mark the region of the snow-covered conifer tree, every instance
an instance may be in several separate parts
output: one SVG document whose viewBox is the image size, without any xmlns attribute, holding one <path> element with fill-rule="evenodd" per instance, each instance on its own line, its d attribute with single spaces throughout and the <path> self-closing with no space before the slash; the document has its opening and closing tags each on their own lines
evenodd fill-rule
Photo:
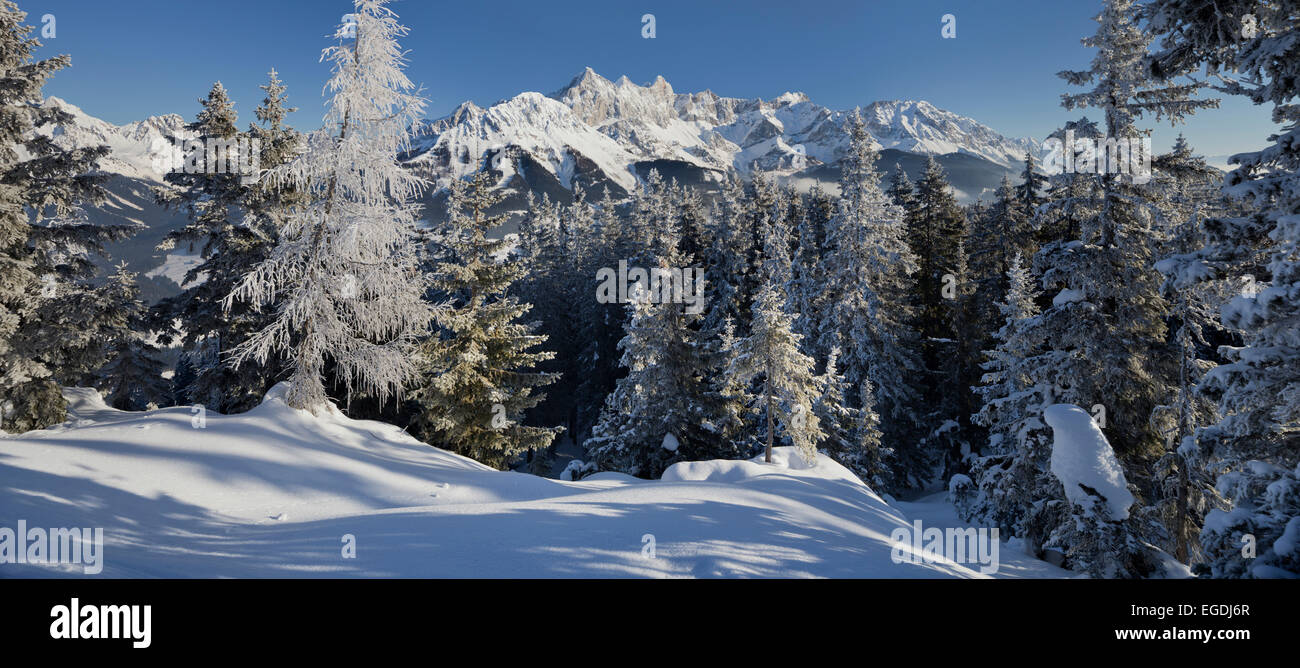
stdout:
<svg viewBox="0 0 1300 668">
<path fill-rule="evenodd" d="M 489 231 L 500 226 L 506 216 L 488 214 L 504 197 L 488 172 L 478 172 L 469 183 L 454 181 L 449 191 L 446 242 L 451 255 L 434 266 L 434 287 L 452 303 L 435 311 L 434 320 L 439 330 L 422 344 L 422 357 L 428 361 L 419 387 L 412 393 L 418 408 L 409 428 L 413 434 L 430 444 L 457 452 L 504 470 L 519 454 L 548 447 L 562 427 L 546 428 L 523 425 L 524 414 L 546 398 L 533 390 L 556 381 L 556 374 L 532 371 L 555 354 L 550 351 L 531 351 L 547 339 L 534 332 L 533 324 L 520 321 L 533 307 L 511 294 L 511 285 L 520 279 L 527 266 L 519 257 L 503 257 L 511 241 L 487 237 Z"/>
<path fill-rule="evenodd" d="M 915 198 L 915 187 L 907 174 L 899 164 L 895 163 L 889 186 L 885 192 L 892 200 L 894 204 L 908 211 L 914 206 Z"/>
<path fill-rule="evenodd" d="M 95 173 L 98 161 L 110 152 L 107 146 L 67 149 L 59 145 L 48 128 L 72 123 L 72 115 L 57 104 L 42 103 L 42 88 L 50 76 L 71 64 L 66 54 L 36 61 L 33 54 L 41 43 L 30 35 L 34 28 L 24 23 L 26 16 L 12 1 L 0 0 L 0 295 L 0 427 L 15 433 L 57 424 L 64 419 L 66 405 L 57 381 L 78 377 L 102 364 L 103 357 L 70 356 L 64 341 L 80 336 L 92 287 L 85 281 L 96 271 L 90 255 L 102 251 L 104 242 L 126 237 L 125 228 L 95 225 L 86 219 L 81 206 L 103 201 L 102 174 Z M 102 346 L 79 347 L 78 352 L 102 351 Z"/>
<path fill-rule="evenodd" d="M 1158 237 L 1167 256 L 1155 265 L 1166 277 L 1161 290 L 1171 305 L 1170 323 L 1174 330 L 1168 344 L 1177 361 L 1177 382 L 1167 402 L 1157 407 L 1151 419 L 1164 439 L 1165 453 L 1155 464 L 1154 480 L 1158 490 L 1154 505 L 1173 542 L 1167 546 L 1177 559 L 1187 564 L 1200 560 L 1198 538 L 1203 518 L 1210 509 L 1222 506 L 1222 499 L 1214 488 L 1212 459 L 1205 457 L 1195 437 L 1197 431 L 1218 421 L 1218 410 L 1211 398 L 1197 389 L 1206 372 L 1215 366 L 1210 339 L 1225 335 L 1219 321 L 1219 310 L 1238 286 L 1235 280 L 1212 280 L 1208 273 L 1198 272 L 1204 240 L 1203 219 L 1225 215 L 1224 202 L 1216 195 L 1222 176 L 1193 153 L 1184 137 L 1180 134 L 1171 152 L 1154 158 L 1159 194 L 1160 231 Z"/>
<path fill-rule="evenodd" d="M 706 254 L 706 285 L 709 292 L 709 306 L 703 325 L 705 329 L 716 332 L 720 331 L 725 321 L 731 321 L 740 332 L 747 331 L 748 313 L 744 312 L 747 306 L 746 283 L 749 270 L 748 259 L 754 238 L 746 232 L 744 221 L 748 219 L 749 204 L 742 185 L 733 173 L 723 185 L 718 201 L 710 218 L 709 233 L 711 244 Z"/>
<path fill-rule="evenodd" d="M 605 399 L 615 388 L 615 381 L 620 375 L 618 344 L 624 336 L 625 305 L 617 303 L 605 303 L 596 297 L 603 280 L 600 275 L 600 269 L 617 270 L 619 259 L 625 260 L 632 255 L 632 243 L 617 204 L 606 187 L 593 212 L 593 219 L 589 229 L 571 228 L 573 232 L 584 236 L 583 262 L 576 278 L 582 285 L 576 293 L 581 309 L 579 337 L 585 342 L 578 365 L 583 370 L 579 382 L 579 415 L 575 418 L 584 431 L 597 421 Z M 577 441 L 583 435 L 575 431 L 571 436 Z"/>
<path fill-rule="evenodd" d="M 823 298 L 826 282 L 823 254 L 826 237 L 826 225 L 834 213 L 834 202 L 818 185 L 814 185 L 808 194 L 808 201 L 796 223 L 797 246 L 794 254 L 790 292 L 791 306 L 796 317 L 795 329 L 801 335 L 805 353 L 821 363 L 827 356 L 818 342 L 819 328 L 823 320 L 823 312 L 828 306 Z"/>
<path fill-rule="evenodd" d="M 100 291 L 105 313 L 113 314 L 106 332 L 97 330 L 107 351 L 107 363 L 97 372 L 94 384 L 105 396 L 105 402 L 114 408 L 136 411 L 150 409 L 169 402 L 170 382 L 162 376 L 166 367 L 156 346 L 149 342 L 143 332 L 146 309 L 139 297 L 139 289 L 135 282 L 135 276 L 122 262 Z"/>
<path fill-rule="evenodd" d="M 928 366 L 933 370 L 939 347 L 935 344 L 941 339 L 952 340 L 951 313 L 956 301 L 948 296 L 953 292 L 945 289 L 955 281 L 960 284 L 969 283 L 969 277 L 956 273 L 958 266 L 965 263 L 964 243 L 968 234 L 966 222 L 941 166 L 931 155 L 927 161 L 925 173 L 916 186 L 916 214 L 908 219 L 908 241 L 919 267 L 913 292 L 916 306 L 916 325 L 923 339 Z"/>
<path fill-rule="evenodd" d="M 824 372 L 816 380 L 820 393 L 812 411 L 818 416 L 824 435 L 821 445 L 829 456 L 850 469 L 863 481 L 874 487 L 883 486 L 885 479 L 880 447 L 879 416 L 874 413 L 874 393 L 868 385 L 859 392 L 863 402 L 858 408 L 847 403 L 847 383 L 838 369 L 838 349 L 829 352 Z"/>
<path fill-rule="evenodd" d="M 1164 352 L 1168 303 L 1160 294 L 1161 277 L 1154 267 L 1156 248 L 1153 233 L 1157 217 L 1151 186 L 1143 181 L 1142 139 L 1147 133 L 1137 127 L 1137 120 L 1145 114 L 1177 121 L 1198 109 L 1216 106 L 1216 100 L 1193 100 L 1197 85 L 1154 83 L 1141 65 L 1149 39 L 1136 25 L 1136 10 L 1131 0 L 1104 0 L 1096 34 L 1083 43 L 1098 50 L 1089 70 L 1059 73 L 1069 84 L 1093 87 L 1083 93 L 1062 95 L 1064 108 L 1096 107 L 1106 114 L 1106 139 L 1129 146 L 1127 163 L 1111 162 L 1123 152 L 1106 148 L 1101 173 L 1089 173 L 1096 195 L 1095 213 L 1080 221 L 1080 238 L 1045 245 L 1033 262 L 1045 286 L 1057 291 L 1053 304 L 1038 320 L 1045 338 L 1059 354 L 1051 358 L 1055 401 L 1089 407 L 1103 405 L 1106 415 L 1104 431 L 1123 461 L 1157 453 L 1163 448 L 1149 421 L 1153 410 L 1163 402 L 1174 381 L 1172 358 Z"/>
<path fill-rule="evenodd" d="M 880 189 L 880 175 L 875 169 L 877 154 L 860 115 L 855 113 L 850 129 L 850 149 L 843 162 L 839 205 L 835 217 L 828 223 L 825 260 L 825 296 L 827 307 L 819 333 L 820 343 L 826 351 L 839 346 L 845 376 L 851 387 L 859 387 L 869 378 L 876 391 L 876 407 L 881 415 L 884 446 L 894 452 L 896 460 L 889 462 L 893 484 L 903 487 L 917 483 L 928 474 L 934 458 L 915 447 L 921 422 L 917 410 L 916 377 L 922 372 L 915 332 L 910 328 L 911 312 L 906 300 L 911 288 L 910 277 L 917 268 L 906 239 L 902 211 Z"/>
<path fill-rule="evenodd" d="M 425 282 L 418 270 L 413 237 L 416 207 L 412 200 L 425 183 L 396 163 L 398 153 L 408 147 L 411 126 L 422 114 L 424 102 L 402 70 L 405 60 L 396 40 L 407 33 L 383 0 L 357 0 L 354 7 L 355 35 L 350 42 L 326 48 L 321 57 L 334 63 L 324 128 L 308 136 L 303 154 L 262 177 L 304 192 L 308 199 L 284 221 L 278 242 L 268 258 L 256 266 L 224 301 L 226 309 L 243 300 L 259 307 L 276 304 L 275 319 L 235 349 L 230 360 L 236 365 L 247 359 L 264 362 L 273 355 L 287 355 L 291 377 L 286 399 L 292 407 L 316 411 L 326 406 L 325 365 L 330 361 L 347 397 L 358 391 L 383 401 L 401 392 L 413 379 L 418 367 L 413 345 L 429 323 L 431 308 L 424 300 Z"/>
<path fill-rule="evenodd" d="M 186 400 L 222 412 L 236 412 L 252 408 L 279 376 L 284 364 L 275 357 L 262 363 L 249 359 L 236 366 L 220 354 L 240 346 L 252 333 L 269 325 L 274 312 L 273 304 L 261 309 L 248 302 L 231 303 L 231 309 L 222 308 L 222 301 L 254 267 L 267 258 L 278 239 L 278 229 L 291 206 L 303 200 L 297 188 L 245 182 L 246 175 L 227 169 L 209 169 L 206 163 L 213 157 L 202 151 L 193 156 L 196 169 L 169 173 L 166 178 L 170 186 L 157 189 L 159 202 L 186 210 L 191 222 L 168 234 L 159 248 L 166 249 L 187 243 L 203 259 L 183 277 L 184 291 L 155 305 L 154 321 L 165 343 L 172 339 L 173 321 L 179 321 L 184 346 L 193 351 L 203 349 L 214 354 L 194 356 L 203 361 L 187 391 Z M 264 126 L 251 125 L 248 133 L 238 133 L 233 105 L 219 82 L 212 87 L 195 122 L 188 126 L 201 141 L 257 141 L 246 146 L 258 149 L 257 174 L 284 164 L 294 157 L 302 136 L 284 124 L 287 114 L 294 110 L 285 106 L 285 88 L 273 69 L 268 83 L 262 87 L 267 96 L 255 112 Z"/>
<path fill-rule="evenodd" d="M 1040 500 L 1043 487 L 1049 483 L 1047 464 L 1050 453 L 1050 436 L 1041 414 L 1046 399 L 1032 374 L 1037 357 L 1042 352 L 1033 327 L 1037 313 L 1035 284 L 1019 256 L 1014 255 L 1007 273 L 1007 291 L 998 306 L 1004 322 L 995 335 L 996 346 L 985 353 L 988 359 L 982 366 L 986 372 L 975 390 L 983 403 L 971 420 L 989 431 L 988 443 L 972 466 L 971 477 L 978 491 L 970 502 L 958 507 L 967 520 L 1000 527 L 1008 535 L 1026 537 L 1035 525 L 1034 503 Z"/>
<path fill-rule="evenodd" d="M 772 448 L 779 430 L 782 437 L 798 449 L 807 462 L 815 462 L 817 445 L 825 436 L 814 408 L 820 394 L 813 367 L 815 361 L 800 351 L 800 335 L 793 331 L 793 317 L 786 311 L 785 298 L 769 279 L 763 284 L 753 304 L 749 335 L 738 342 L 737 353 L 726 373 L 738 386 L 762 379 L 761 389 L 754 397 L 754 412 L 764 416 L 766 432 L 766 462 L 771 462 Z"/>
<path fill-rule="evenodd" d="M 1229 470 L 1218 481 L 1218 490 L 1233 503 L 1231 510 L 1209 512 L 1201 538 L 1210 575 L 1221 577 L 1272 577 L 1300 573 L 1300 486 L 1297 482 L 1300 453 L 1300 345 L 1296 323 L 1300 313 L 1300 132 L 1300 32 L 1293 3 L 1267 3 L 1227 0 L 1206 11 L 1203 3 L 1190 0 L 1152 0 L 1146 9 L 1153 31 L 1165 38 L 1150 63 L 1153 74 L 1167 78 L 1207 65 L 1210 72 L 1236 72 L 1219 89 L 1273 107 L 1273 120 L 1283 126 L 1264 150 L 1237 156 L 1238 166 L 1225 180 L 1225 193 L 1252 206 L 1252 215 L 1209 218 L 1204 224 L 1208 239 L 1199 262 L 1189 263 L 1187 272 L 1225 281 L 1250 277 L 1254 285 L 1222 308 L 1223 325 L 1243 333 L 1244 345 L 1220 347 L 1228 362 L 1208 372 L 1201 386 L 1218 400 L 1221 420 L 1198 434 L 1198 447 Z M 1255 257 L 1266 253 L 1268 263 L 1256 274 Z M 1248 16 L 1252 32 L 1242 31 Z M 1245 542 L 1256 549 L 1247 555 Z"/>
<path fill-rule="evenodd" d="M 1048 178 L 1040 172 L 1032 152 L 1025 152 L 1025 166 L 1020 176 L 1022 182 L 1016 186 L 1016 200 L 1019 205 L 1022 218 L 1026 221 L 1034 220 L 1038 207 L 1044 200 L 1044 192 L 1048 184 Z M 1034 251 L 1030 250 L 1024 257 L 1030 257 Z M 1021 249 L 1022 252 L 1028 249 Z"/>
</svg>

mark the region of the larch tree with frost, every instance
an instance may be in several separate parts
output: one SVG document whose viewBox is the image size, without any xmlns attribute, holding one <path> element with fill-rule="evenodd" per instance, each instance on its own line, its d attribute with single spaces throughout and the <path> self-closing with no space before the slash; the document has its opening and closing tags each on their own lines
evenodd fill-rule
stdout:
<svg viewBox="0 0 1300 668">
<path fill-rule="evenodd" d="M 851 387 L 860 388 L 868 378 L 876 391 L 875 404 L 882 417 L 884 444 L 895 453 L 896 461 L 889 462 L 894 482 L 902 488 L 919 481 L 929 472 L 933 459 L 914 445 L 921 421 L 917 413 L 915 379 L 922 370 L 915 332 L 910 328 L 911 312 L 906 300 L 917 265 L 905 238 L 903 211 L 880 190 L 880 176 L 875 167 L 878 156 L 860 115 L 855 112 L 850 128 L 850 148 L 843 162 L 840 185 L 841 195 L 835 217 L 829 222 L 826 239 L 829 248 L 825 256 L 826 305 L 819 336 L 822 349 L 840 348 L 844 374 Z M 861 403 L 861 397 L 850 397 L 850 401 Z"/>
<path fill-rule="evenodd" d="M 400 393 L 414 378 L 418 367 L 413 345 L 429 324 L 432 308 L 423 298 L 425 282 L 418 269 L 413 233 L 418 206 L 413 201 L 425 182 L 397 165 L 397 155 L 409 146 L 410 128 L 423 113 L 424 101 L 403 72 L 405 60 L 396 40 L 407 32 L 382 0 L 357 0 L 354 11 L 356 27 L 352 42 L 325 48 L 321 59 L 333 62 L 333 74 L 327 86 L 332 93 L 322 129 L 309 135 L 302 154 L 263 177 L 307 193 L 308 199 L 285 221 L 277 247 L 224 299 L 227 309 L 238 300 L 261 306 L 275 304 L 275 319 L 231 352 L 232 364 L 251 358 L 261 363 L 276 354 L 287 355 L 291 381 L 285 400 L 294 407 L 318 412 L 330 402 L 323 379 L 329 361 L 348 398 L 356 391 L 383 401 Z"/>
<path fill-rule="evenodd" d="M 1300 151 L 1300 34 L 1294 2 L 1266 3 L 1224 0 L 1207 12 L 1204 2 L 1192 0 L 1153 0 L 1146 8 L 1152 30 L 1164 38 L 1150 62 L 1152 72 L 1162 78 L 1203 66 L 1222 77 L 1221 91 L 1273 106 L 1273 120 L 1282 126 L 1263 150 L 1236 156 L 1238 167 L 1225 178 L 1225 194 L 1254 206 L 1252 215 L 1206 219 L 1207 242 L 1199 262 L 1188 263 L 1186 272 L 1215 279 L 1252 279 L 1255 284 L 1221 308 L 1222 324 L 1243 333 L 1243 345 L 1219 347 L 1228 362 L 1208 372 L 1201 387 L 1217 399 L 1222 419 L 1198 433 L 1198 445 L 1229 470 L 1218 479 L 1218 490 L 1233 503 L 1230 511 L 1210 510 L 1200 540 L 1206 556 L 1205 571 L 1215 577 L 1293 577 L 1300 572 L 1300 325 Z M 1268 259 L 1257 275 L 1254 258 L 1262 252 Z M 1254 30 L 1242 32 L 1247 20 Z"/>
</svg>

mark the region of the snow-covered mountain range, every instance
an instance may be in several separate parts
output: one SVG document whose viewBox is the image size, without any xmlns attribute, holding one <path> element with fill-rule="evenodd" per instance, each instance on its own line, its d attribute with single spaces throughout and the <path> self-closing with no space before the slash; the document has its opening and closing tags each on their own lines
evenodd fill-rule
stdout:
<svg viewBox="0 0 1300 668">
<path fill-rule="evenodd" d="M 165 254 L 155 249 L 168 232 L 186 224 L 183 212 L 166 209 L 156 204 L 151 188 L 162 184 L 171 136 L 182 139 L 194 136 L 192 132 L 185 129 L 185 120 L 177 114 L 160 115 L 119 126 L 87 114 L 82 109 L 52 95 L 44 100 L 43 105 L 59 107 L 72 116 L 72 122 L 63 125 L 42 127 L 37 131 L 52 137 L 56 144 L 69 148 L 105 145 L 110 146 L 111 154 L 100 161 L 100 169 L 109 176 L 105 186 L 109 198 L 102 205 L 88 208 L 87 213 L 91 221 L 101 224 L 122 225 L 137 228 L 137 233 L 125 240 L 108 244 L 107 249 L 111 256 L 100 263 L 104 267 L 124 261 L 137 273 L 143 297 L 150 301 L 176 293 L 181 288 L 178 284 L 195 255 L 184 247 Z"/>
<path fill-rule="evenodd" d="M 557 201 L 567 201 L 575 184 L 591 189 L 609 188 L 615 197 L 621 197 L 652 169 L 684 183 L 711 189 L 732 169 L 744 175 L 760 169 L 790 180 L 834 183 L 847 141 L 846 127 L 852 110 L 832 110 L 816 104 L 802 93 L 787 93 L 770 100 L 721 97 L 709 91 L 679 94 L 661 77 L 644 86 L 622 77 L 612 82 L 588 68 L 564 87 L 548 95 L 528 91 L 485 108 L 466 101 L 451 114 L 425 125 L 402 162 L 437 184 L 427 195 L 427 218 L 442 217 L 440 191 L 448 182 L 487 167 L 510 193 L 505 207 L 519 209 L 525 191 L 550 194 Z M 61 107 L 73 117 L 70 123 L 38 129 L 66 147 L 110 146 L 112 153 L 100 163 L 108 178 L 109 201 L 88 211 L 93 222 L 134 225 L 141 231 L 129 240 L 110 245 L 111 262 L 126 261 L 140 276 L 144 297 L 151 300 L 177 292 L 184 269 L 198 259 L 189 248 L 162 253 L 155 248 L 167 232 L 184 224 L 183 213 L 156 205 L 150 188 L 162 184 L 171 138 L 189 138 L 185 119 L 173 113 L 121 125 L 106 122 L 57 97 L 47 97 L 42 104 Z M 1003 174 L 1016 174 L 1026 151 L 1040 151 L 1039 142 L 1026 138 L 1008 138 L 971 119 L 937 108 L 925 101 L 883 101 L 862 107 L 863 119 L 881 151 L 880 169 L 888 175 L 896 164 L 916 178 L 927 155 L 938 155 L 960 200 L 971 200 L 994 188 Z"/>
<path fill-rule="evenodd" d="M 485 108 L 468 101 L 427 128 L 406 162 L 422 169 L 441 186 L 486 166 L 500 173 L 504 186 L 517 174 L 534 181 L 538 176 L 520 173 L 538 167 L 568 190 L 576 182 L 631 188 L 647 165 L 673 165 L 711 182 L 732 168 L 744 174 L 757 169 L 791 177 L 838 163 L 847 145 L 846 129 L 852 110 L 832 110 L 813 102 L 803 93 L 786 93 L 771 100 L 720 97 L 712 92 L 678 93 L 661 77 L 642 87 L 624 77 L 612 82 L 588 68 L 567 86 L 549 95 L 529 91 Z M 1039 142 L 1028 138 L 1008 138 L 979 123 L 921 101 L 878 101 L 860 111 L 878 148 L 920 155 L 958 154 L 975 157 L 1003 168 L 1015 168 L 1028 152 L 1038 152 Z"/>
<path fill-rule="evenodd" d="M 405 163 L 431 173 L 440 183 L 475 172 L 485 164 L 509 177 L 518 169 L 522 157 L 543 168 L 567 189 L 580 176 L 600 176 L 627 190 L 637 182 L 637 165 L 655 162 L 675 162 L 717 175 L 733 168 L 744 175 L 756 169 L 788 175 L 839 162 L 847 145 L 846 127 L 852 110 L 833 110 L 815 103 L 802 93 L 786 93 L 771 100 L 720 97 L 712 92 L 676 93 L 662 76 L 645 86 L 632 83 L 626 76 L 612 82 L 589 69 L 550 96 L 528 91 L 485 108 L 468 101 L 423 129 Z M 938 108 L 925 101 L 877 101 L 860 109 L 878 148 L 920 155 L 966 155 L 1009 169 L 1017 168 L 1026 153 L 1040 151 L 1039 142 L 1031 138 L 1008 138 L 974 120 Z M 114 153 L 101 165 L 105 172 L 161 183 L 157 162 L 168 138 L 190 136 L 180 115 L 160 115 L 119 126 L 105 122 L 54 96 L 43 103 L 67 110 L 75 120 L 69 125 L 41 129 L 63 143 L 76 146 L 109 145 Z"/>
<path fill-rule="evenodd" d="M 39 128 L 39 132 L 53 137 L 56 143 L 67 148 L 107 145 L 112 149 L 111 155 L 101 162 L 101 170 L 112 174 L 161 183 L 163 175 L 157 167 L 163 166 L 166 148 L 173 137 L 182 139 L 192 137 L 194 133 L 185 129 L 186 122 L 180 115 L 172 114 L 157 116 L 119 126 L 107 122 L 86 113 L 78 107 L 57 97 L 51 96 L 45 99 L 43 106 L 60 108 L 74 117 L 73 123 Z"/>
</svg>

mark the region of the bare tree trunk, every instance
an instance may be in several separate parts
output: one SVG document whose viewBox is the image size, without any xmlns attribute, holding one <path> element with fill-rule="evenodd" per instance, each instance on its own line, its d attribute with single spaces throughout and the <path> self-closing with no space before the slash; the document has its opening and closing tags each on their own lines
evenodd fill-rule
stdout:
<svg viewBox="0 0 1300 668">
<path fill-rule="evenodd" d="M 1189 541 L 1188 511 L 1189 477 L 1187 469 L 1187 462 L 1180 460 L 1179 465 L 1178 496 L 1177 503 L 1175 536 L 1176 542 L 1175 556 L 1178 561 L 1184 564 L 1188 563 Z"/>
<path fill-rule="evenodd" d="M 767 419 L 767 437 L 765 463 L 772 463 L 772 457 L 774 434 L 774 422 L 772 392 L 771 365 L 769 360 L 767 364 L 767 378 L 765 382 L 765 392 Z"/>
<path fill-rule="evenodd" d="M 1183 438 L 1191 434 L 1190 413 L 1191 409 L 1187 374 L 1191 361 L 1191 349 L 1186 338 L 1186 320 L 1184 319 L 1179 341 L 1182 353 L 1180 363 L 1179 425 L 1176 439 L 1172 445 L 1179 471 L 1177 493 L 1175 527 L 1175 559 L 1187 565 L 1189 548 L 1190 530 L 1188 517 L 1190 474 L 1188 470 L 1189 462 L 1177 454 Z M 1179 299 L 1182 312 L 1186 313 L 1188 309 L 1186 294 L 1182 294 Z"/>
</svg>

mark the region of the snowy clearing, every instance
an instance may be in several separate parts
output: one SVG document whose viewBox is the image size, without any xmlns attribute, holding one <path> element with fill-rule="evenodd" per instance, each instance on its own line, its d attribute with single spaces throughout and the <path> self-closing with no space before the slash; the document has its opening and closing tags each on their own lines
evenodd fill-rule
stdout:
<svg viewBox="0 0 1300 668">
<path fill-rule="evenodd" d="M 809 469 L 791 448 L 778 448 L 773 463 L 722 461 L 677 464 L 658 482 L 604 474 L 577 483 L 492 470 L 472 460 L 421 444 L 392 425 L 331 415 L 317 418 L 284 405 L 282 384 L 257 408 L 241 415 L 193 414 L 183 407 L 136 413 L 106 408 L 95 391 L 69 388 L 70 418 L 65 425 L 0 439 L 0 527 L 103 527 L 105 538 L 102 577 L 289 577 L 314 576 L 483 577 L 984 577 L 959 564 L 893 564 L 889 535 L 918 512 L 928 524 L 956 523 L 954 517 L 939 518 L 947 504 L 940 499 L 891 507 L 841 466 L 824 457 Z M 1059 576 L 1065 573 L 1005 549 L 1003 576 Z M 12 577 L 81 576 L 80 567 L 4 563 L 0 575 Z M 344 535 L 355 536 L 356 559 L 343 559 Z"/>
</svg>

